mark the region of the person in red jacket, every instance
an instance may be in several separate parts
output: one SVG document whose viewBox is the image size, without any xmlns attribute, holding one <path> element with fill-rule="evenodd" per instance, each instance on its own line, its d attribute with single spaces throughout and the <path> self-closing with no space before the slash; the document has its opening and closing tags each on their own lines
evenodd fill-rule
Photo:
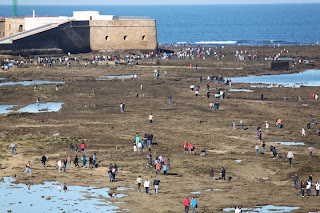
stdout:
<svg viewBox="0 0 320 213">
<path fill-rule="evenodd" d="M 83 142 L 80 147 L 81 150 L 84 151 L 85 151 L 86 147 L 85 142 Z"/>
<path fill-rule="evenodd" d="M 184 146 L 185 152 L 188 152 L 188 142 L 186 140 Z"/>
<path fill-rule="evenodd" d="M 194 146 L 191 144 L 190 143 L 188 147 L 190 151 L 190 154 L 194 154 Z"/>
<path fill-rule="evenodd" d="M 189 204 L 190 206 L 191 202 L 188 198 L 186 198 L 183 203 L 183 204 L 185 207 L 185 213 L 188 213 L 189 209 Z"/>
</svg>

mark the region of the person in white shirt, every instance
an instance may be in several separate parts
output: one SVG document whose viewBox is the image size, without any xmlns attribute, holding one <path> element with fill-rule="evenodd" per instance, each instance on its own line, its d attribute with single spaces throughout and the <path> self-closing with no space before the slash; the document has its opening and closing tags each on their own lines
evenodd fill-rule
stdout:
<svg viewBox="0 0 320 213">
<path fill-rule="evenodd" d="M 294 157 L 293 153 L 290 149 L 287 155 L 287 157 L 289 161 L 289 165 L 292 165 L 292 160 Z"/>
<path fill-rule="evenodd" d="M 150 182 L 147 178 L 144 183 L 144 187 L 145 187 L 146 194 L 148 194 L 150 185 Z"/>
<path fill-rule="evenodd" d="M 319 196 L 320 185 L 318 181 L 317 181 L 315 185 L 316 195 L 317 196 Z"/>
<path fill-rule="evenodd" d="M 256 154 L 257 157 L 259 154 L 259 147 L 257 143 L 255 146 Z"/>
<path fill-rule="evenodd" d="M 59 173 L 61 173 L 61 169 L 62 163 L 60 159 L 58 162 Z"/>
<path fill-rule="evenodd" d="M 306 136 L 305 135 L 305 129 L 303 127 L 301 131 L 302 137 Z"/>
<path fill-rule="evenodd" d="M 142 182 L 141 176 L 139 176 L 136 181 L 136 182 L 138 186 L 138 191 L 140 191 L 140 187 Z"/>
<path fill-rule="evenodd" d="M 266 132 L 270 131 L 269 130 L 269 124 L 267 120 L 266 122 Z"/>
<path fill-rule="evenodd" d="M 149 121 L 151 124 L 153 120 L 153 116 L 151 112 L 149 115 Z"/>
<path fill-rule="evenodd" d="M 306 185 L 307 192 L 307 196 L 312 196 L 311 189 L 311 181 L 307 181 L 307 187 Z"/>
</svg>

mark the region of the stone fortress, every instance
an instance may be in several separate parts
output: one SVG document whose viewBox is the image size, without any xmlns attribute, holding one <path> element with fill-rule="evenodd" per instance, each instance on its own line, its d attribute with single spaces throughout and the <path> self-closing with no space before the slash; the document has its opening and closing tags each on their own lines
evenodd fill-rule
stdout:
<svg viewBox="0 0 320 213">
<path fill-rule="evenodd" d="M 157 49 L 157 41 L 156 20 L 143 17 L 125 17 L 110 15 L 101 15 L 99 11 L 74 11 L 72 17 L 61 16 L 53 17 L 39 17 L 35 15 L 35 11 L 33 11 L 33 16 L 21 18 L 6 18 L 0 19 L 0 54 L 35 54 L 53 52 L 62 52 L 81 53 L 101 51 L 128 50 L 143 50 L 148 51 Z"/>
</svg>

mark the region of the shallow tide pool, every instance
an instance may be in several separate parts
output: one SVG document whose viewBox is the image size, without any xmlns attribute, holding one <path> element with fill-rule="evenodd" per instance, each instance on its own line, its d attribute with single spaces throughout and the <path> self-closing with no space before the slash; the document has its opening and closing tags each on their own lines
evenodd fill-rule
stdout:
<svg viewBox="0 0 320 213">
<path fill-rule="evenodd" d="M 242 208 L 242 211 L 245 212 L 250 212 L 267 213 L 288 213 L 294 210 L 300 209 L 300 207 L 293 207 L 281 206 L 268 205 L 264 206 L 257 206 L 254 208 Z M 224 208 L 223 211 L 228 212 L 234 212 L 234 208 Z"/>
<path fill-rule="evenodd" d="M 105 198 L 111 199 L 108 194 L 110 188 L 100 188 L 76 186 L 67 186 L 68 190 L 66 192 L 58 190 L 59 182 L 46 182 L 43 184 L 35 185 L 31 185 L 29 189 L 27 185 L 21 183 L 17 184 L 12 182 L 16 179 L 5 177 L 4 181 L 0 181 L 0 187 L 1 191 L 0 196 L 0 207 L 1 211 L 6 212 L 10 210 L 13 212 L 64 212 L 106 212 L 121 212 L 118 207 L 112 205 L 112 203 Z M 119 194 L 115 198 L 120 198 L 127 195 Z M 61 184 L 62 188 L 63 190 L 63 184 Z"/>
<path fill-rule="evenodd" d="M 266 84 L 270 85 L 267 87 L 275 87 L 279 86 L 288 87 L 300 87 L 301 85 L 306 86 L 320 86 L 320 70 L 307 70 L 307 71 L 296 73 L 287 74 L 273 75 L 253 76 L 241 77 L 231 78 L 233 84 L 234 83 L 257 83 Z M 258 86 L 256 87 L 260 87 L 262 86 Z"/>
<path fill-rule="evenodd" d="M 42 84 L 63 84 L 63 82 L 59 81 L 21 81 L 19 82 L 6 82 L 0 83 L 0 86 L 11 85 L 23 85 L 25 86 L 37 84 L 37 85 Z"/>
</svg>

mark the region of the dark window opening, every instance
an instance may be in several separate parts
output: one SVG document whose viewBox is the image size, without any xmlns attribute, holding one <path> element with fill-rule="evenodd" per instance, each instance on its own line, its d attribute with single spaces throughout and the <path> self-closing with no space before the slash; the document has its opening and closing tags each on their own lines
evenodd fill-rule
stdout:
<svg viewBox="0 0 320 213">
<path fill-rule="evenodd" d="M 107 37 L 106 35 L 105 40 L 108 40 L 108 36 Z"/>
<path fill-rule="evenodd" d="M 92 20 L 92 16 L 90 16 L 90 20 Z"/>
<path fill-rule="evenodd" d="M 145 40 L 145 35 L 143 35 L 142 38 L 142 40 Z"/>
<path fill-rule="evenodd" d="M 124 40 L 128 39 L 127 38 L 127 36 L 124 36 Z"/>
<path fill-rule="evenodd" d="M 23 30 L 23 25 L 20 25 L 19 28 L 19 32 L 22 32 Z"/>
</svg>

